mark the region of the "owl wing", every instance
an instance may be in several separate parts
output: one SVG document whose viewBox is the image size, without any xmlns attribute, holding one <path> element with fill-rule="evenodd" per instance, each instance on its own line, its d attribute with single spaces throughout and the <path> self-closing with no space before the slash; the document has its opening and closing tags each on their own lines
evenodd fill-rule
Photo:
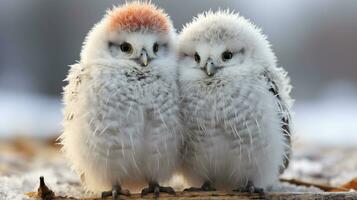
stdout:
<svg viewBox="0 0 357 200">
<path fill-rule="evenodd" d="M 278 85 L 268 73 L 265 73 L 264 76 L 268 84 L 269 90 L 275 97 L 276 102 L 279 108 L 279 116 L 281 119 L 281 128 L 284 139 L 285 144 L 284 146 L 285 150 L 283 163 L 279 170 L 280 173 L 283 173 L 286 168 L 288 167 L 290 158 L 291 156 L 291 128 L 290 111 L 286 104 L 283 100 L 279 90 Z"/>
<path fill-rule="evenodd" d="M 63 89 L 63 105 L 64 103 L 63 116 L 64 114 L 63 123 L 64 129 L 62 135 L 58 139 L 62 145 L 62 151 L 67 152 L 73 152 L 72 148 L 66 147 L 64 141 L 71 137 L 71 134 L 75 133 L 70 127 L 74 120 L 78 116 L 75 116 L 75 108 L 80 104 L 78 95 L 81 87 L 86 77 L 86 72 L 83 64 L 77 63 L 70 66 L 69 73 L 64 81 L 68 83 Z M 80 177 L 82 182 L 85 182 L 85 174 L 81 172 Z"/>
<path fill-rule="evenodd" d="M 63 99 L 65 106 L 64 112 L 65 118 L 65 120 L 70 121 L 73 119 L 74 115 L 72 111 L 72 108 L 76 106 L 76 103 L 78 99 L 78 92 L 81 85 L 84 74 L 84 70 L 83 66 L 79 63 L 76 64 L 72 65 L 70 67 L 69 73 L 66 79 L 64 80 L 68 82 L 68 83 L 63 89 Z"/>
</svg>

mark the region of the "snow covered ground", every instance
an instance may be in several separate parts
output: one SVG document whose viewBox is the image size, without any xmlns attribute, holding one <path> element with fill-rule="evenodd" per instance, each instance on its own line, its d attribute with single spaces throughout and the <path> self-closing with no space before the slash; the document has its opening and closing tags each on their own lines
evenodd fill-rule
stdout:
<svg viewBox="0 0 357 200">
<path fill-rule="evenodd" d="M 29 199 L 26 193 L 36 191 L 39 185 L 39 177 L 44 176 L 46 184 L 50 189 L 54 191 L 57 196 L 69 196 L 78 198 L 93 197 L 97 197 L 101 195 L 88 192 L 81 186 L 78 175 L 74 173 L 68 165 L 67 161 L 59 151 L 57 147 L 50 145 L 45 141 L 26 139 L 17 139 L 15 140 L 10 140 L 4 143 L 0 142 L 0 199 L 12 200 Z M 292 167 L 285 176 L 287 177 L 301 177 L 306 178 L 315 173 L 314 168 L 307 167 L 309 161 L 301 161 L 297 156 L 298 160 L 293 160 L 292 163 L 297 163 L 297 165 Z M 315 192 L 320 191 L 318 188 L 297 186 L 285 183 L 280 183 L 273 187 L 272 191 L 304 191 Z M 188 187 L 180 176 L 175 176 L 169 183 L 165 184 L 174 187 L 177 191 L 181 191 L 185 188 Z M 305 167 L 300 167 L 302 162 Z M 138 191 L 130 191 L 134 193 Z"/>
</svg>

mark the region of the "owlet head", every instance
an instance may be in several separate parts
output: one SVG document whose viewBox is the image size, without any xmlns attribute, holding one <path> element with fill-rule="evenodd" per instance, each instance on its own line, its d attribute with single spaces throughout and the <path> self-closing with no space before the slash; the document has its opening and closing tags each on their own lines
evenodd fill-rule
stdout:
<svg viewBox="0 0 357 200">
<path fill-rule="evenodd" d="M 143 67 L 150 66 L 150 63 L 167 55 L 173 47 L 175 32 L 171 21 L 168 15 L 163 10 L 148 2 L 135 1 L 109 10 L 105 16 L 90 32 L 87 37 L 81 55 L 81 60 L 86 62 L 102 60 L 113 61 L 118 60 L 139 65 Z"/>
<path fill-rule="evenodd" d="M 191 22 L 185 25 L 179 37 L 179 50 L 181 58 L 180 72 L 181 76 L 185 76 L 189 79 L 195 80 L 205 78 L 209 78 L 227 75 L 236 76 L 245 71 L 250 70 L 256 67 L 261 67 L 269 65 L 275 65 L 275 57 L 265 36 L 261 33 L 260 29 L 255 26 L 246 19 L 233 12 L 227 11 L 207 12 L 199 15 Z"/>
</svg>

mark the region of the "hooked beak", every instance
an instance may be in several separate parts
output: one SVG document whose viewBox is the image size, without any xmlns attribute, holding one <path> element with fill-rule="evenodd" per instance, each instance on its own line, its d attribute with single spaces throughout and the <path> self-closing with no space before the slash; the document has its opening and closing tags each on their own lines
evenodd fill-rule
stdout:
<svg viewBox="0 0 357 200">
<path fill-rule="evenodd" d="M 209 59 L 206 64 L 205 67 L 205 71 L 208 76 L 212 76 L 216 73 L 217 69 L 217 67 L 216 67 L 211 59 Z"/>
<path fill-rule="evenodd" d="M 148 55 L 145 49 L 142 49 L 139 59 L 141 66 L 146 67 L 148 64 Z"/>
</svg>

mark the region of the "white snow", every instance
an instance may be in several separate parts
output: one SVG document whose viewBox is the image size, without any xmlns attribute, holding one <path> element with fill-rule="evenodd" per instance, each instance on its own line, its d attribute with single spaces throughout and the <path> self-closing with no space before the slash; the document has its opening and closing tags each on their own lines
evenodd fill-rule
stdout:
<svg viewBox="0 0 357 200">
<path fill-rule="evenodd" d="M 0 176 L 0 182 L 2 185 L 0 188 L 0 199 L 22 200 L 24 199 L 26 200 L 31 198 L 25 195 L 28 192 L 37 191 L 39 183 L 39 177 L 44 175 L 46 185 L 55 192 L 56 196 L 65 196 L 79 198 L 98 197 L 99 195 L 88 192 L 79 184 L 79 180 L 76 174 L 67 167 L 65 163 L 59 163 L 31 171 L 22 175 Z M 297 186 L 286 183 L 282 183 L 271 188 L 271 191 L 289 192 L 321 192 L 321 190 L 313 187 L 309 187 Z M 172 185 L 178 187 L 183 188 L 183 184 L 182 179 L 176 178 L 178 179 L 173 180 Z"/>
<path fill-rule="evenodd" d="M 26 193 L 36 191 L 39 185 L 39 177 L 44 175 L 46 185 L 55 192 L 56 196 L 69 196 L 81 198 L 93 196 L 93 194 L 88 193 L 84 188 L 80 186 L 78 176 L 66 166 L 66 164 L 62 162 L 48 166 L 40 168 L 21 175 L 0 176 L 0 181 L 1 185 L 0 190 L 0 199 L 18 200 L 27 199 L 31 199 L 25 195 Z"/>
<path fill-rule="evenodd" d="M 308 143 L 335 146 L 357 146 L 357 89 L 347 83 L 334 83 L 325 91 L 323 93 L 320 98 L 312 101 L 301 102 L 297 101 L 294 107 L 295 115 L 294 120 L 297 136 L 297 140 L 301 140 Z"/>
<path fill-rule="evenodd" d="M 30 136 L 51 137 L 51 135 L 59 135 L 61 128 L 61 121 L 62 117 L 61 110 L 61 102 L 59 98 L 41 95 L 9 92 L 5 91 L 0 91 L 0 137 L 12 137 L 17 135 Z"/>
</svg>

